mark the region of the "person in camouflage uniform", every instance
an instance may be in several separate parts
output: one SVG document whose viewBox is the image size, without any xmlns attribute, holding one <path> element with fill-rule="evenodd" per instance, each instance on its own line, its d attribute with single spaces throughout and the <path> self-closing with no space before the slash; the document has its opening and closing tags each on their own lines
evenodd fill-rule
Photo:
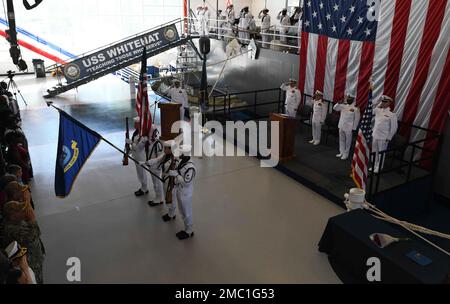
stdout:
<svg viewBox="0 0 450 304">
<path fill-rule="evenodd" d="M 24 197 L 23 201 L 11 201 L 5 204 L 3 208 L 3 212 L 5 217 L 3 225 L 4 246 L 16 240 L 21 246 L 28 248 L 28 264 L 35 274 L 37 283 L 42 285 L 43 281 L 43 273 L 42 271 L 45 253 L 43 245 L 40 238 L 41 232 L 35 218 L 35 215 L 30 203 L 30 195 L 28 190 L 21 188 Z"/>
</svg>

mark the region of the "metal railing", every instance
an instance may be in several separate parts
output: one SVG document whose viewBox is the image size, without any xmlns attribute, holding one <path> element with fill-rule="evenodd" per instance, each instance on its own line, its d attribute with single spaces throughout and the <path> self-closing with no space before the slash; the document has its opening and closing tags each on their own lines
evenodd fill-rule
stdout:
<svg viewBox="0 0 450 304">
<path fill-rule="evenodd" d="M 232 113 L 234 112 L 250 110 L 246 113 L 253 114 L 249 118 L 244 120 L 258 119 L 267 118 L 271 108 L 273 112 L 280 112 L 283 102 L 281 88 L 276 88 L 274 89 L 254 90 L 241 92 L 227 93 L 214 93 L 209 102 L 209 107 L 212 108 L 212 117 L 215 121 L 220 116 L 222 121 L 233 120 Z M 248 103 L 245 105 L 232 106 L 232 100 L 235 100 Z M 267 115 L 258 113 L 258 108 L 267 107 Z M 223 100 L 223 104 L 217 105 L 218 98 Z"/>
<path fill-rule="evenodd" d="M 263 47 L 266 46 L 271 46 L 283 48 L 292 51 L 298 52 L 300 48 L 299 44 L 301 37 L 298 32 L 298 26 L 284 26 L 276 24 L 271 26 L 269 32 L 265 33 L 261 31 L 252 31 L 243 29 L 236 25 L 226 28 L 220 25 L 230 24 L 226 20 L 208 19 L 206 25 L 208 29 L 206 32 L 210 36 L 232 40 L 233 39 L 237 39 L 242 43 L 249 44 L 252 39 L 242 38 L 238 37 L 239 33 L 247 33 L 254 36 L 257 39 L 254 39 L 257 44 Z M 189 30 L 191 34 L 197 33 L 200 34 L 204 31 L 204 25 L 201 20 L 194 18 L 187 18 L 190 25 Z M 288 29 L 288 32 L 295 28 L 297 35 L 292 35 L 282 34 L 283 29 Z M 282 41 L 282 39 L 286 39 L 286 41 L 293 40 L 297 41 L 297 45 L 286 43 L 277 43 L 272 41 Z M 273 39 L 266 42 L 262 42 L 262 35 L 266 35 Z"/>
<path fill-rule="evenodd" d="M 420 177 L 433 176 L 436 169 L 436 161 L 439 157 L 439 149 L 433 150 L 424 147 L 425 143 L 435 142 L 438 147 L 441 145 L 441 134 L 432 130 L 409 124 L 399 121 L 399 125 L 410 127 L 412 132 L 413 129 L 427 131 L 427 136 L 422 139 L 407 143 L 400 147 L 389 148 L 386 150 L 378 153 L 380 159 L 378 168 L 375 167 L 375 163 L 377 152 L 371 152 L 370 157 L 371 165 L 370 170 L 371 172 L 368 177 L 368 183 L 369 187 L 367 193 L 369 199 L 372 199 L 376 194 L 380 193 L 380 185 L 382 177 L 395 172 L 405 176 L 404 182 L 398 185 L 404 185 Z M 421 171 L 422 175 L 416 178 L 412 178 L 412 171 L 414 167 Z M 391 157 L 391 166 L 386 167 L 386 162 Z M 393 164 L 396 159 L 399 164 L 395 166 Z M 427 161 L 431 166 L 426 165 Z M 404 154 L 409 154 L 408 158 Z M 388 190 L 395 187 L 393 187 L 384 190 Z M 406 173 L 402 170 L 406 169 Z M 396 155 L 400 152 L 400 155 Z"/>
<path fill-rule="evenodd" d="M 438 150 L 433 150 L 426 148 L 425 143 L 436 141 L 439 147 L 441 143 L 441 134 L 435 131 L 418 126 L 399 121 L 399 125 L 403 128 L 409 128 L 406 133 L 410 134 L 414 131 L 425 131 L 427 135 L 422 139 L 410 142 L 405 138 L 405 143 L 400 146 L 390 147 L 386 150 L 379 153 L 380 161 L 379 160 L 380 168 L 375 168 L 376 152 L 372 152 L 370 156 L 370 161 L 371 173 L 369 174 L 367 183 L 368 187 L 367 194 L 369 199 L 372 199 L 374 195 L 401 185 L 407 184 L 419 178 L 433 175 L 436 168 L 436 161 L 439 156 Z M 245 111 L 247 115 L 246 119 L 239 118 L 238 120 L 246 120 L 263 119 L 269 116 L 261 113 L 261 108 L 273 106 L 270 110 L 266 108 L 266 113 L 275 112 L 279 113 L 282 112 L 285 94 L 280 88 L 275 89 L 257 90 L 236 93 L 220 94 L 216 94 L 210 99 L 209 106 L 212 107 L 212 116 L 216 121 L 219 116 L 224 123 L 228 120 L 235 120 L 233 117 L 233 112 Z M 404 180 L 397 182 L 397 184 L 380 191 L 380 185 L 383 177 L 394 172 L 404 175 Z M 242 100 L 246 101 L 253 100 L 248 105 L 232 107 L 231 100 L 243 96 Z M 261 96 L 268 92 L 274 92 L 279 96 L 274 100 L 264 100 Z M 327 100 L 323 101 L 328 104 L 328 113 L 331 114 L 334 102 Z M 307 94 L 302 94 L 302 105 L 306 104 L 304 99 L 313 97 Z M 415 168 L 420 170 L 421 176 L 413 176 L 413 171 Z M 219 106 L 216 105 L 216 99 L 224 98 L 224 102 Z M 309 122 L 299 119 L 303 124 L 310 125 Z M 423 165 L 427 162 L 432 165 L 429 167 Z M 389 159 L 391 164 L 386 164 Z"/>
</svg>

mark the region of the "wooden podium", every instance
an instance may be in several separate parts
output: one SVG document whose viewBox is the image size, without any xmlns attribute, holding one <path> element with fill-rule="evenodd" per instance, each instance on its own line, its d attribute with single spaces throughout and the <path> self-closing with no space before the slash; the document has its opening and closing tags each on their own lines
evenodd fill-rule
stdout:
<svg viewBox="0 0 450 304">
<path fill-rule="evenodd" d="M 282 114 L 270 113 L 270 120 L 279 122 L 279 156 L 279 161 L 286 161 L 291 159 L 295 157 L 294 151 L 295 149 L 295 133 L 297 122 L 297 120 Z"/>
<path fill-rule="evenodd" d="M 160 139 L 164 141 L 171 140 L 177 137 L 181 133 L 172 133 L 171 131 L 172 125 L 176 122 L 180 120 L 180 112 L 181 104 L 177 103 L 168 102 L 166 103 L 158 103 L 158 108 L 160 109 L 161 121 L 161 134 Z"/>
</svg>

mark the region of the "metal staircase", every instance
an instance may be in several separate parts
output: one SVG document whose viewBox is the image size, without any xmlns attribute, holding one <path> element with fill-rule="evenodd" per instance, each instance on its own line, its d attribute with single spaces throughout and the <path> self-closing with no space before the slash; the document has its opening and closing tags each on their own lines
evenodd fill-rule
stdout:
<svg viewBox="0 0 450 304">
<path fill-rule="evenodd" d="M 97 55 L 118 46 L 119 48 L 128 42 L 153 33 L 159 33 L 168 28 L 172 29 L 173 38 L 164 44 L 151 48 L 147 52 L 146 58 L 152 57 L 168 50 L 185 44 L 193 38 L 189 35 L 185 36 L 180 35 L 182 23 L 182 19 L 178 19 L 149 30 L 124 39 L 73 58 L 63 65 L 57 64 L 48 68 L 65 71 L 67 67 L 74 66 L 78 68 L 80 62 L 96 56 Z M 73 89 L 109 74 L 114 73 L 126 67 L 139 62 L 142 57 L 142 53 L 138 56 L 135 48 L 134 53 L 130 53 L 129 59 L 114 60 L 118 62 L 104 68 L 101 68 L 89 73 L 81 74 L 80 77 L 75 80 L 71 79 L 65 74 L 66 81 L 63 81 L 60 77 L 58 80 L 58 84 L 46 92 L 45 98 L 51 98 L 69 90 Z"/>
</svg>

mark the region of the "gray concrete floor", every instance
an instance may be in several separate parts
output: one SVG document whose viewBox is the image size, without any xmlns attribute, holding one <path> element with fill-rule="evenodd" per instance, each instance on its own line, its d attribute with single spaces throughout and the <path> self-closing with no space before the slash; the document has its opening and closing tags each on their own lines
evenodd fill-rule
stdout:
<svg viewBox="0 0 450 304">
<path fill-rule="evenodd" d="M 260 168 L 258 160 L 248 157 L 206 158 L 194 160 L 198 168 L 194 197 L 195 238 L 182 242 L 176 239 L 175 234 L 182 226 L 181 219 L 171 223 L 162 223 L 163 206 L 152 210 L 145 202 L 152 197 L 152 192 L 145 198 L 135 198 L 133 192 L 138 189 L 134 166 L 122 167 L 121 155 L 104 143 L 97 148 L 79 176 L 70 196 L 62 200 L 54 196 L 53 184 L 58 124 L 58 112 L 46 106 L 42 94 L 55 81 L 51 78 L 37 79 L 32 76 L 20 76 L 16 81 L 29 104 L 22 112 L 24 130 L 28 134 L 35 175 L 33 195 L 47 253 L 44 269 L 46 283 L 66 283 L 66 262 L 69 257 L 78 257 L 82 261 L 81 276 L 83 283 L 339 283 L 325 256 L 317 251 L 317 245 L 329 217 L 339 214 L 343 211 L 332 203 L 273 169 Z M 118 145 L 123 146 L 125 114 L 131 116 L 133 111 L 127 85 L 112 76 L 108 76 L 95 82 L 66 93 L 55 99 L 55 103 Z"/>
</svg>

